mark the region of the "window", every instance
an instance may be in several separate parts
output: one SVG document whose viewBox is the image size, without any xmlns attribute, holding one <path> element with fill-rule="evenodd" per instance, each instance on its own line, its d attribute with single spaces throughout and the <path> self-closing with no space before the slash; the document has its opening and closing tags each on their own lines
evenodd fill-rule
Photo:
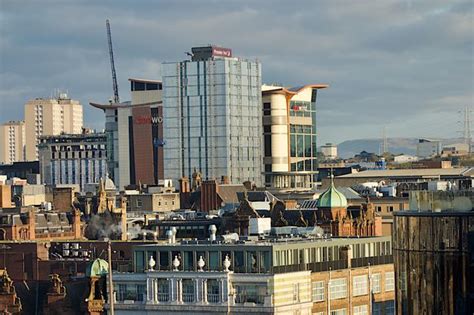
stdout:
<svg viewBox="0 0 474 315">
<path fill-rule="evenodd" d="M 264 103 L 263 106 L 263 114 L 264 116 L 268 116 L 271 115 L 271 103 Z"/>
<path fill-rule="evenodd" d="M 392 299 L 392 301 L 386 301 L 385 304 L 385 314 L 388 315 L 394 315 L 395 313 L 395 303 Z"/>
<path fill-rule="evenodd" d="M 295 283 L 297 284 L 293 284 L 293 301 L 295 302 L 299 302 L 299 283 Z"/>
<path fill-rule="evenodd" d="M 191 279 L 183 279 L 182 282 L 182 298 L 184 303 L 190 303 L 194 302 L 195 293 L 194 292 L 195 284 L 194 286 L 194 281 Z"/>
<path fill-rule="evenodd" d="M 207 299 L 209 303 L 219 303 L 220 299 L 220 292 L 219 281 L 215 279 L 209 279 L 207 283 Z"/>
<path fill-rule="evenodd" d="M 345 298 L 347 295 L 347 283 L 346 278 L 341 278 L 339 279 L 335 279 L 330 281 L 330 295 L 331 299 L 336 299 Z"/>
<path fill-rule="evenodd" d="M 354 276 L 353 279 L 353 296 L 367 295 L 368 289 L 367 291 L 368 285 L 367 276 L 365 275 L 361 275 L 363 276 Z"/>
<path fill-rule="evenodd" d="M 146 285 L 136 285 L 136 300 L 139 301 L 145 301 L 146 291 Z"/>
<path fill-rule="evenodd" d="M 367 315 L 368 313 L 368 306 L 366 305 L 359 305 L 361 306 L 357 306 L 353 307 L 353 315 Z"/>
<path fill-rule="evenodd" d="M 139 251 L 135 252 L 135 272 L 143 272 L 145 267 L 145 265 L 144 258 L 145 260 L 144 252 L 142 251 Z"/>
<path fill-rule="evenodd" d="M 372 292 L 375 293 L 380 293 L 381 291 L 381 274 L 379 273 L 372 275 Z"/>
<path fill-rule="evenodd" d="M 388 210 L 389 212 L 393 212 L 394 208 L 393 206 L 388 206 Z"/>
<path fill-rule="evenodd" d="M 119 284 L 118 287 L 118 295 L 117 300 L 119 301 L 123 301 L 125 299 L 127 290 L 127 285 L 125 284 Z"/>
<path fill-rule="evenodd" d="M 347 314 L 347 310 L 345 308 L 343 309 L 331 310 L 331 315 L 345 315 Z"/>
<path fill-rule="evenodd" d="M 264 300 L 266 295 L 266 284 L 255 283 L 251 284 L 245 284 L 237 284 L 234 286 L 236 294 L 235 297 L 235 303 L 239 304 L 248 302 L 258 304 L 264 304 Z"/>
<path fill-rule="evenodd" d="M 313 302 L 325 301 L 324 300 L 324 281 L 318 281 L 312 283 L 312 296 Z"/>
<path fill-rule="evenodd" d="M 142 201 L 139 197 L 137 200 L 136 198 L 136 206 L 137 208 L 141 208 L 142 206 Z"/>
<path fill-rule="evenodd" d="M 376 302 L 374 303 L 373 304 L 372 311 L 372 315 L 382 315 L 382 310 L 383 302 Z"/>
<path fill-rule="evenodd" d="M 394 276 L 394 272 L 386 272 L 385 275 L 385 291 L 393 291 L 395 288 Z"/>
<path fill-rule="evenodd" d="M 271 157 L 272 155 L 272 146 L 271 135 L 265 135 L 264 138 L 264 153 L 266 157 Z"/>
</svg>

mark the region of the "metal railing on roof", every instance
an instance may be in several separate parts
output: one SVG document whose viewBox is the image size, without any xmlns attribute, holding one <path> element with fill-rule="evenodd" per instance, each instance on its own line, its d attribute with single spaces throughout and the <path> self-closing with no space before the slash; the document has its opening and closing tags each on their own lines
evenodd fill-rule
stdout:
<svg viewBox="0 0 474 315">
<path fill-rule="evenodd" d="M 277 274 L 282 273 L 302 271 L 308 271 L 317 272 L 333 270 L 339 270 L 348 268 L 348 264 L 347 260 L 336 260 L 332 261 L 328 261 L 311 263 L 293 264 L 294 265 L 274 266 L 273 269 L 273 273 Z M 351 267 L 354 268 L 364 267 L 368 266 L 387 264 L 393 263 L 393 255 L 384 255 L 382 256 L 356 258 L 351 259 Z"/>
</svg>

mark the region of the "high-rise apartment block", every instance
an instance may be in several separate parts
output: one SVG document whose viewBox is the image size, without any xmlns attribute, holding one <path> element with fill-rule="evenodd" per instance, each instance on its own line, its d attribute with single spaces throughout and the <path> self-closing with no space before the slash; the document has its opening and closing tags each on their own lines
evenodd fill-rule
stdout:
<svg viewBox="0 0 474 315">
<path fill-rule="evenodd" d="M 0 164 L 11 164 L 14 162 L 23 161 L 25 157 L 25 125 L 24 121 L 10 121 L 0 125 Z"/>
<path fill-rule="evenodd" d="M 317 143 L 316 108 L 317 93 L 319 89 L 327 88 L 329 86 L 322 84 L 312 84 L 293 88 L 287 88 L 279 86 L 262 85 L 263 119 L 264 145 L 264 159 L 263 157 L 265 180 L 265 187 L 272 189 L 311 189 L 315 185 L 317 174 Z"/>
<path fill-rule="evenodd" d="M 245 181 L 252 181 L 259 187 L 262 183 L 262 172 L 261 75 L 261 64 L 257 61 L 244 60 L 233 57 L 230 49 L 213 46 L 192 48 L 192 59 L 180 62 L 164 63 L 162 68 L 164 92 L 163 103 L 165 148 L 164 153 L 165 177 L 177 180 L 184 176 L 191 178 L 194 169 L 200 171 L 205 179 L 219 179 L 225 176 L 233 183 L 241 183 Z"/>
<path fill-rule="evenodd" d="M 81 134 L 83 125 L 83 109 L 79 101 L 70 99 L 66 93 L 61 93 L 55 98 L 46 99 L 38 98 L 28 101 L 25 105 L 26 142 L 26 160 L 30 161 L 34 160 L 38 160 L 38 151 L 37 146 L 40 136 L 59 135 L 63 133 L 70 134 Z"/>
</svg>

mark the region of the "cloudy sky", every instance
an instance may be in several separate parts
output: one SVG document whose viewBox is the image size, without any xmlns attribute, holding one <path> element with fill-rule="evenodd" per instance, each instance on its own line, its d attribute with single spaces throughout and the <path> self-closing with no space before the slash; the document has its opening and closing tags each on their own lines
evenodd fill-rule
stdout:
<svg viewBox="0 0 474 315">
<path fill-rule="evenodd" d="M 0 121 L 23 119 L 23 105 L 29 98 L 50 96 L 56 88 L 67 90 L 72 98 L 79 99 L 84 106 L 85 125 L 102 130 L 104 125 L 102 112 L 90 107 L 88 101 L 105 102 L 113 95 L 106 39 L 105 20 L 110 18 L 121 100 L 129 99 L 128 77 L 161 79 L 160 64 L 164 61 L 181 61 L 192 46 L 213 43 L 232 48 L 235 55 L 262 61 L 263 82 L 290 86 L 308 83 L 328 83 L 331 87 L 319 94 L 319 126 L 320 142 L 340 142 L 348 139 L 380 137 L 384 126 L 389 137 L 454 137 L 461 128 L 459 110 L 466 106 L 474 107 L 474 64 L 473 60 L 474 16 L 473 1 L 398 1 L 349 0 L 341 1 L 227 1 L 223 0 L 207 1 L 121 1 L 52 1 L 0 0 Z"/>
</svg>

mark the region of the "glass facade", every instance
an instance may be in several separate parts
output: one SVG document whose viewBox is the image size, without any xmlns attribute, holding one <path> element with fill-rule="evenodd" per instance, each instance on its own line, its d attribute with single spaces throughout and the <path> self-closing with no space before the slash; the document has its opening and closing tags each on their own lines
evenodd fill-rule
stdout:
<svg viewBox="0 0 474 315">
<path fill-rule="evenodd" d="M 204 61 L 187 61 L 163 64 L 163 82 L 164 138 L 166 145 L 164 152 L 165 177 L 175 179 L 185 176 L 191 179 L 194 169 L 201 171 L 204 179 L 228 177 L 232 183 L 240 183 L 250 180 L 261 186 L 262 160 L 261 91 L 261 68 L 259 63 L 234 59 L 217 59 Z"/>
<path fill-rule="evenodd" d="M 316 107 L 317 89 L 312 89 L 311 97 L 311 101 L 290 101 L 290 117 L 301 117 L 299 125 L 291 122 L 296 122 L 296 119 L 290 119 L 290 146 L 291 168 L 291 172 L 300 171 L 310 172 L 317 171 L 317 162 L 316 158 L 317 150 L 316 113 Z"/>
<path fill-rule="evenodd" d="M 317 180 L 317 138 L 316 109 L 317 91 L 325 86 L 315 85 L 308 85 L 287 89 L 276 86 L 262 86 L 263 102 L 264 148 L 265 186 L 278 189 L 286 188 L 307 190 L 315 187 Z"/>
</svg>

